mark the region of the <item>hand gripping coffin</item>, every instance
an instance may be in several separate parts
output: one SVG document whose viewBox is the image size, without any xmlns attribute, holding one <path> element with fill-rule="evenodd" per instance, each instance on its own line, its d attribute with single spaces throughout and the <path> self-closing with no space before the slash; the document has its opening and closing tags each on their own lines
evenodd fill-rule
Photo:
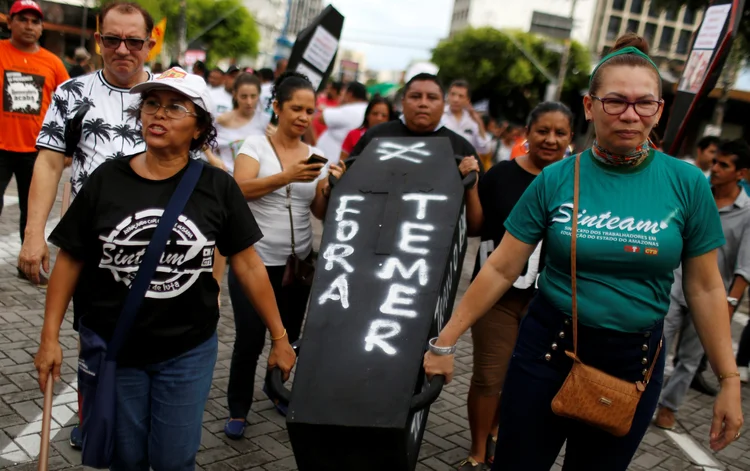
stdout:
<svg viewBox="0 0 750 471">
<path fill-rule="evenodd" d="M 430 404 L 438 397 L 444 378 L 436 377 L 428 385 L 421 365 L 429 337 L 436 336 L 451 314 L 467 244 L 467 226 L 463 186 L 475 183 L 476 173 L 462 181 L 448 138 L 382 138 L 373 140 L 334 187 L 324 224 L 324 229 L 292 393 L 282 388 L 280 371 L 272 371 L 268 378 L 269 387 L 283 402 L 289 401 L 287 424 L 298 467 L 301 471 L 372 470 L 414 470 Z"/>
</svg>

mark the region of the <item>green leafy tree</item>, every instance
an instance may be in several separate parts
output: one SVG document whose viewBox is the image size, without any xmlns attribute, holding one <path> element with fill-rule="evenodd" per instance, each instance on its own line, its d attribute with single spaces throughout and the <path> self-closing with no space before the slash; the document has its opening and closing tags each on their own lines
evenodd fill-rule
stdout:
<svg viewBox="0 0 750 471">
<path fill-rule="evenodd" d="M 258 52 L 258 44 L 260 37 L 255 21 L 248 10 L 243 5 L 242 0 L 186 0 L 187 14 L 187 40 L 192 39 L 221 18 L 221 21 L 197 39 L 194 43 L 205 45 L 207 49 L 207 63 L 212 64 L 223 58 L 238 58 L 242 56 L 255 56 Z M 156 23 L 163 17 L 167 17 L 167 25 L 165 37 L 165 47 L 170 46 L 176 51 L 178 22 L 180 10 L 180 0 L 137 0 L 153 17 Z M 113 0 L 101 0 L 102 5 L 108 3 Z"/>
<path fill-rule="evenodd" d="M 456 79 L 463 78 L 471 82 L 473 98 L 487 98 L 512 97 L 513 103 L 524 102 L 512 115 L 522 120 L 530 108 L 543 99 L 546 87 L 551 82 L 528 57 L 533 58 L 550 76 L 556 77 L 560 66 L 562 43 L 524 32 L 504 31 L 486 27 L 477 29 L 467 29 L 446 40 L 440 42 L 433 52 L 432 60 L 440 69 L 439 75 L 446 84 Z M 563 94 L 577 93 L 586 88 L 591 65 L 588 52 L 584 46 L 574 41 L 571 47 L 569 67 L 563 86 Z"/>
</svg>

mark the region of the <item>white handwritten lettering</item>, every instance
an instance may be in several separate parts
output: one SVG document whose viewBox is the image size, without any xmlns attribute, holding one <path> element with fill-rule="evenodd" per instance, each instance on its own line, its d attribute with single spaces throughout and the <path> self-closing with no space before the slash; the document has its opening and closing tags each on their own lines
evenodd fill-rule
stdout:
<svg viewBox="0 0 750 471">
<path fill-rule="evenodd" d="M 364 197 L 360 196 L 341 196 L 339 206 L 336 211 L 336 221 L 338 222 L 342 221 L 345 213 L 360 214 L 360 210 L 352 209 L 347 207 L 347 203 L 350 201 L 364 201 Z"/>
<path fill-rule="evenodd" d="M 369 352 L 372 351 L 375 346 L 379 347 L 382 351 L 391 356 L 397 353 L 396 349 L 385 341 L 386 340 L 399 334 L 401 330 L 400 326 L 396 321 L 380 320 L 376 320 L 371 323 L 367 336 L 365 338 L 365 350 Z"/>
<path fill-rule="evenodd" d="M 636 221 L 633 217 L 629 217 L 622 219 L 616 216 L 612 218 L 612 213 L 608 212 L 595 216 L 586 215 L 586 211 L 584 208 L 578 216 L 579 226 L 586 227 L 606 228 L 612 230 L 618 229 L 630 232 L 638 232 L 656 234 L 669 227 L 666 221 L 659 222 L 648 220 L 640 220 Z M 552 220 L 553 222 L 562 223 L 569 223 L 572 219 L 572 214 L 573 204 L 569 203 L 565 203 L 560 206 L 557 211 L 557 215 Z"/>
<path fill-rule="evenodd" d="M 349 273 L 354 271 L 353 267 L 344 259 L 353 254 L 355 250 L 351 246 L 343 244 L 330 244 L 324 253 L 323 256 L 326 261 L 325 270 L 330 271 L 333 269 L 334 263 L 338 263 L 343 269 Z"/>
<path fill-rule="evenodd" d="M 325 293 L 322 294 L 319 299 L 319 304 L 323 306 L 327 300 L 340 301 L 343 308 L 348 309 L 349 305 L 348 294 L 348 282 L 347 275 L 343 274 L 334 280 Z"/>
<path fill-rule="evenodd" d="M 428 249 L 424 248 L 415 247 L 410 244 L 417 242 L 427 242 L 431 239 L 426 235 L 418 235 L 413 233 L 412 231 L 420 230 L 428 232 L 434 231 L 434 226 L 429 224 L 418 224 L 406 222 L 401 225 L 401 239 L 399 243 L 399 248 L 406 253 L 420 255 L 426 255 L 429 251 Z"/>
<path fill-rule="evenodd" d="M 380 306 L 380 312 L 384 314 L 414 318 L 417 316 L 417 312 L 412 309 L 403 309 L 396 307 L 397 305 L 404 306 L 413 306 L 414 300 L 410 297 L 415 295 L 418 291 L 414 288 L 398 284 L 394 284 L 390 286 L 388 295 L 385 302 Z"/>
<path fill-rule="evenodd" d="M 426 210 L 428 201 L 447 201 L 447 195 L 431 195 L 419 193 L 413 194 L 407 194 L 403 196 L 403 201 L 416 201 L 418 205 L 417 215 L 417 219 L 421 220 L 425 219 L 426 215 Z"/>
<path fill-rule="evenodd" d="M 419 259 L 408 269 L 402 264 L 398 258 L 393 257 L 386 260 L 382 269 L 377 275 L 380 279 L 387 280 L 392 280 L 395 272 L 397 269 L 403 279 L 409 279 L 416 273 L 418 273 L 418 279 L 421 286 L 426 286 L 428 281 L 428 268 L 425 259 Z"/>
</svg>

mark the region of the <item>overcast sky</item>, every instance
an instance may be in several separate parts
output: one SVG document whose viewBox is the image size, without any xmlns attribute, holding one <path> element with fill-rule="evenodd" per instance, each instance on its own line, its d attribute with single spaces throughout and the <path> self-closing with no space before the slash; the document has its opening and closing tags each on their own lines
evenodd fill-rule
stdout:
<svg viewBox="0 0 750 471">
<path fill-rule="evenodd" d="M 374 70 L 404 69 L 412 59 L 428 59 L 432 56 L 430 51 L 440 40 L 448 35 L 454 0 L 330 0 L 331 4 L 344 15 L 345 19 L 342 35 L 341 47 L 360 51 L 366 54 L 367 68 Z"/>
</svg>

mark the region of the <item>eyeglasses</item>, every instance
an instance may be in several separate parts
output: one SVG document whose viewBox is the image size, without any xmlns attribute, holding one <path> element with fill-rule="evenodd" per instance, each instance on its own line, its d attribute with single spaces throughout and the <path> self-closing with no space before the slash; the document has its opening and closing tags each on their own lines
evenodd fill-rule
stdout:
<svg viewBox="0 0 750 471">
<path fill-rule="evenodd" d="M 125 42 L 126 48 L 130 51 L 140 51 L 144 46 L 147 40 L 138 38 L 122 38 L 115 36 L 106 36 L 102 35 L 101 37 L 102 44 L 105 48 L 112 49 L 118 49 L 123 41 Z"/>
<path fill-rule="evenodd" d="M 636 113 L 641 117 L 651 117 L 657 114 L 664 101 L 662 100 L 639 100 L 632 102 L 617 98 L 602 98 L 591 95 L 592 99 L 600 101 L 604 112 L 610 115 L 620 115 L 626 112 L 629 107 L 632 106 Z"/>
<path fill-rule="evenodd" d="M 194 116 L 199 116 L 195 113 L 191 112 L 185 107 L 179 104 L 175 104 L 163 105 L 157 101 L 153 100 L 145 100 L 141 106 L 141 111 L 149 115 L 154 115 L 158 112 L 160 108 L 164 108 L 167 118 L 178 120 L 178 119 L 182 119 L 189 115 Z"/>
</svg>

